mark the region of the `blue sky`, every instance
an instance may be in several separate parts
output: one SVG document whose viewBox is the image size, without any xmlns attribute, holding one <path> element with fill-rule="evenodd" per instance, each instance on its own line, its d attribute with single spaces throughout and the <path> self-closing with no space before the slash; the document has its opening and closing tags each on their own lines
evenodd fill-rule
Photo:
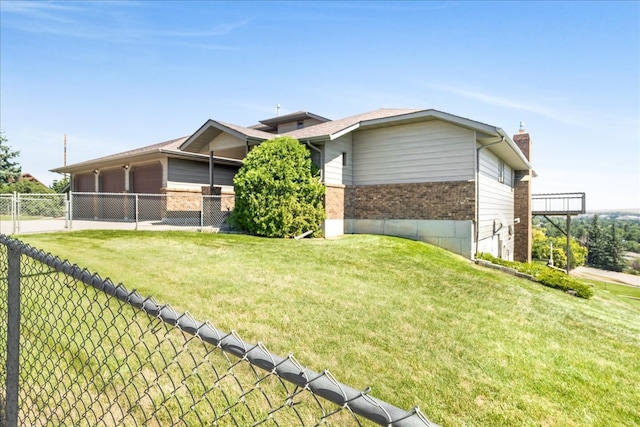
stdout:
<svg viewBox="0 0 640 427">
<path fill-rule="evenodd" d="M 517 133 L 519 122 L 524 121 L 533 141 L 532 162 L 539 176 L 533 181 L 534 192 L 586 192 L 588 209 L 640 208 L 640 2 L 199 2 L 105 1 L 97 2 L 47 1 L 29 2 L 2 0 L 0 4 L 0 126 L 13 149 L 21 150 L 19 161 L 25 171 L 48 183 L 61 177 L 47 171 L 63 164 L 63 134 L 67 134 L 68 164 L 192 134 L 209 118 L 248 126 L 275 115 L 278 103 L 282 113 L 304 110 L 335 119 L 383 107 L 436 109 L 503 128 L 509 134 Z"/>
</svg>

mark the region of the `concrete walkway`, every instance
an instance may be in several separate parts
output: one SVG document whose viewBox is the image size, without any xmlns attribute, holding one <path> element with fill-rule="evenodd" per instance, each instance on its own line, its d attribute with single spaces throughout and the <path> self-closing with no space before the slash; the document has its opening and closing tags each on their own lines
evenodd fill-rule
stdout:
<svg viewBox="0 0 640 427">
<path fill-rule="evenodd" d="M 595 280 L 603 281 L 611 283 L 623 284 L 638 287 L 640 287 L 640 276 L 604 270 L 581 266 L 571 271 L 569 275 L 576 277 Z"/>
</svg>

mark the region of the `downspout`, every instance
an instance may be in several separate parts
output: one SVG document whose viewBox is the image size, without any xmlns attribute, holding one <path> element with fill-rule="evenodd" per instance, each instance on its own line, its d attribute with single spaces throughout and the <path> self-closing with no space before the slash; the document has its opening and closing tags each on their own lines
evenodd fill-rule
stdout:
<svg viewBox="0 0 640 427">
<path fill-rule="evenodd" d="M 478 253 L 479 239 L 479 208 L 480 186 L 479 177 L 480 179 L 480 151 L 485 148 L 491 147 L 491 146 L 499 144 L 505 141 L 505 137 L 502 135 L 500 140 L 481 146 L 477 148 L 476 157 L 476 186 L 475 209 L 475 249 L 474 258 L 477 258 Z"/>
<path fill-rule="evenodd" d="M 321 173 L 320 179 L 323 184 L 324 182 L 324 166 L 323 155 L 322 150 L 312 144 L 307 140 L 306 145 L 310 148 L 319 153 L 320 157 L 320 175 Z"/>
</svg>

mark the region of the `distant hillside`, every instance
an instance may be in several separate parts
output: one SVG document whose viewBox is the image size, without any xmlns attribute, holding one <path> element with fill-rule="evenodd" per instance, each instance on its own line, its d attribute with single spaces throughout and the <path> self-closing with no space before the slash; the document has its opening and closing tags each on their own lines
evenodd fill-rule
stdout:
<svg viewBox="0 0 640 427">
<path fill-rule="evenodd" d="M 587 214 L 591 215 L 595 214 L 602 215 L 640 215 L 640 208 L 632 208 L 628 209 L 616 209 L 594 210 L 587 210 Z"/>
</svg>

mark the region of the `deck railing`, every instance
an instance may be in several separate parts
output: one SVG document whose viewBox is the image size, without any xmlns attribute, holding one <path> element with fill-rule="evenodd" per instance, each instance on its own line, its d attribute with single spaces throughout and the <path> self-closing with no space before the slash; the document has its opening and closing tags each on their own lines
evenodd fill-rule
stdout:
<svg viewBox="0 0 640 427">
<path fill-rule="evenodd" d="M 550 193 L 536 194 L 532 195 L 532 215 L 577 215 L 586 213 L 585 193 Z"/>
</svg>

